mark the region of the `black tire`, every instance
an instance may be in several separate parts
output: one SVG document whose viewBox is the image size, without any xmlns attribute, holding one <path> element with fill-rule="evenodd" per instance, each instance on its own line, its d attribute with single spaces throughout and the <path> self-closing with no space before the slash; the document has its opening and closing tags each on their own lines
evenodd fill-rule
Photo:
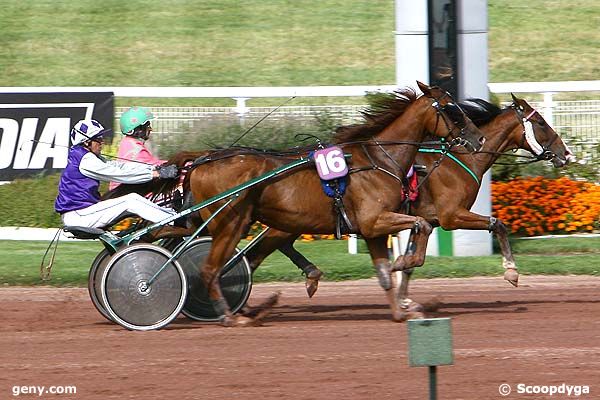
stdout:
<svg viewBox="0 0 600 400">
<path fill-rule="evenodd" d="M 188 296 L 181 313 L 189 318 L 199 321 L 212 322 L 217 321 L 222 317 L 216 313 L 208 296 L 208 292 L 201 279 L 198 268 L 208 254 L 213 239 L 209 237 L 203 237 L 194 240 L 177 258 L 186 276 L 188 284 Z M 234 266 L 221 276 L 220 283 L 222 292 L 232 312 L 237 312 L 246 304 L 252 288 L 252 277 L 251 270 L 246 258 L 242 257 Z"/>
<path fill-rule="evenodd" d="M 111 254 L 104 248 L 95 258 L 91 266 L 88 276 L 88 292 L 93 305 L 101 315 L 109 321 L 114 322 L 106 310 L 106 308 L 103 303 L 100 288 L 100 283 L 102 275 L 111 256 Z"/>
</svg>

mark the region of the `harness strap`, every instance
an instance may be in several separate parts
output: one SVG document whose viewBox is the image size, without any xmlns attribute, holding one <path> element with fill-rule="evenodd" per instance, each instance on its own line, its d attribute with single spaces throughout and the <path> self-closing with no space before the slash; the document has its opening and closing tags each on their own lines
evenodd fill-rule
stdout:
<svg viewBox="0 0 600 400">
<path fill-rule="evenodd" d="M 334 207 L 337 211 L 336 232 L 336 239 L 341 239 L 344 230 L 348 233 L 354 232 L 354 228 L 346 212 L 341 196 L 335 196 L 334 199 Z"/>
<path fill-rule="evenodd" d="M 451 153 L 446 150 L 435 149 L 423 148 L 419 148 L 418 151 L 424 153 L 434 153 L 445 154 L 445 156 L 451 159 L 464 169 L 475 181 L 479 185 L 481 184 L 476 174 L 465 164 L 459 159 Z"/>
<path fill-rule="evenodd" d="M 346 187 L 342 187 L 340 179 L 336 179 L 329 181 L 328 180 L 329 192 L 325 192 L 328 196 L 333 198 L 333 211 L 336 216 L 336 229 L 335 233 L 336 239 L 340 240 L 343 233 L 350 233 L 354 231 L 354 228 L 347 214 L 343 201 L 343 195 Z"/>
<path fill-rule="evenodd" d="M 405 199 L 408 199 L 409 195 L 409 182 L 406 176 L 408 174 L 404 170 L 399 164 L 385 149 L 382 145 L 375 140 L 375 142 L 377 145 L 381 150 L 392 162 L 399 170 L 400 172 L 400 177 L 402 185 L 402 189 L 403 193 Z"/>
<path fill-rule="evenodd" d="M 40 266 L 40 277 L 42 281 L 46 281 L 50 279 L 51 270 L 54 262 L 61 231 L 64 229 L 60 227 L 55 234 L 52 240 L 46 250 L 42 259 Z M 45 259 L 54 244 L 54 248 L 49 261 L 47 265 L 45 265 Z"/>
</svg>

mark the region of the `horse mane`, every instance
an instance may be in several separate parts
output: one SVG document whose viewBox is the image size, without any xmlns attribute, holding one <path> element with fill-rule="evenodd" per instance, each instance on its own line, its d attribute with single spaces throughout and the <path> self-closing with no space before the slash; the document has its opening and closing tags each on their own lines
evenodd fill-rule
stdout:
<svg viewBox="0 0 600 400">
<path fill-rule="evenodd" d="M 417 99 L 417 95 L 413 89 L 407 87 L 393 92 L 392 94 L 382 96 L 373 104 L 367 109 L 360 112 L 365 121 L 362 123 L 339 127 L 336 131 L 333 137 L 334 143 L 340 143 L 368 139 L 380 132 L 405 112 L 406 108 Z"/>
<path fill-rule="evenodd" d="M 470 98 L 458 103 L 464 112 L 478 128 L 492 121 L 497 116 L 502 113 L 502 110 L 497 106 L 485 100 L 477 98 Z"/>
</svg>

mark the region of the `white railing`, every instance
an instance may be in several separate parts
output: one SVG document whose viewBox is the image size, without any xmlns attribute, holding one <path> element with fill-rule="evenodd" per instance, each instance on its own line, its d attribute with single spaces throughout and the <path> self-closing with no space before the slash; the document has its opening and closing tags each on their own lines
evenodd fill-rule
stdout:
<svg viewBox="0 0 600 400">
<path fill-rule="evenodd" d="M 194 120 L 220 114 L 235 114 L 243 118 L 263 115 L 269 112 L 269 108 L 247 107 L 247 101 L 254 98 L 328 97 L 361 97 L 370 92 L 390 92 L 396 89 L 396 85 L 383 85 L 379 86 L 315 86 L 293 87 L 0 87 L 0 93 L 94 92 L 113 92 L 116 97 L 155 98 L 230 98 L 236 101 L 236 107 L 198 107 L 152 108 L 163 120 L 164 129 L 157 125 L 158 131 L 173 133 L 178 130 L 178 126 L 192 127 Z M 592 147 L 600 143 L 600 100 L 580 101 L 555 101 L 553 97 L 555 93 L 566 92 L 578 93 L 587 92 L 599 92 L 600 99 L 600 81 L 565 81 L 561 82 L 520 82 L 488 83 L 490 92 L 495 93 L 541 94 L 544 98 L 540 103 L 524 95 L 541 112 L 548 123 L 559 131 L 567 133 L 571 140 L 584 147 Z M 321 106 L 337 114 L 336 120 L 343 122 L 358 116 L 359 106 Z M 273 113 L 273 119 L 280 115 L 311 116 L 317 112 L 315 107 L 282 107 L 277 114 Z M 117 109 L 117 117 L 122 110 Z"/>
<path fill-rule="evenodd" d="M 544 117 L 551 126 L 555 127 L 554 114 L 554 110 L 556 107 L 556 103 L 553 99 L 554 94 L 562 92 L 600 92 L 600 81 L 563 81 L 559 82 L 516 82 L 494 83 L 488 83 L 488 87 L 491 93 L 539 93 L 543 95 L 543 101 L 539 106 Z"/>
<path fill-rule="evenodd" d="M 326 97 L 361 97 L 370 92 L 390 92 L 396 89 L 397 85 L 381 85 L 377 86 L 310 86 L 288 87 L 0 87 L 0 93 L 41 93 L 64 92 L 113 92 L 116 97 L 159 98 L 230 98 L 236 101 L 235 111 L 242 114 L 248 111 L 246 104 L 247 100 L 254 98 Z M 527 82 L 516 82 L 488 83 L 488 87 L 491 93 L 541 93 L 544 99 L 543 104 L 544 115 L 547 120 L 552 121 L 552 111 L 554 107 L 553 95 L 562 92 L 600 92 L 600 80 L 592 81 Z"/>
<path fill-rule="evenodd" d="M 0 87 L 0 93 L 51 93 L 60 92 L 64 93 L 77 92 L 113 92 L 116 97 L 157 98 L 230 98 L 236 101 L 235 111 L 240 114 L 247 112 L 246 101 L 255 98 L 326 97 L 361 97 L 371 92 L 391 92 L 398 87 L 393 85 L 383 85 L 381 86 L 314 86 L 292 87 Z"/>
</svg>

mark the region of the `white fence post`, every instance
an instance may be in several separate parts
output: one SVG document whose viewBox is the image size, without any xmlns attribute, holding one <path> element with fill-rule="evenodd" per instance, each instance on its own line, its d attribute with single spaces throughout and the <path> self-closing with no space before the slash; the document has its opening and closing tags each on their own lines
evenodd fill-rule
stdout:
<svg viewBox="0 0 600 400">
<path fill-rule="evenodd" d="M 247 100 L 251 99 L 248 97 L 237 97 L 233 98 L 236 102 L 235 112 L 241 117 L 249 111 L 248 107 L 246 105 L 246 100 Z"/>
<path fill-rule="evenodd" d="M 351 254 L 357 254 L 358 252 L 358 242 L 357 235 L 355 234 L 350 234 L 348 240 L 348 253 Z"/>
<path fill-rule="evenodd" d="M 544 92 L 543 95 L 543 116 L 547 123 L 552 127 L 554 127 L 554 123 L 553 112 L 554 105 L 553 98 L 554 92 Z"/>
</svg>

